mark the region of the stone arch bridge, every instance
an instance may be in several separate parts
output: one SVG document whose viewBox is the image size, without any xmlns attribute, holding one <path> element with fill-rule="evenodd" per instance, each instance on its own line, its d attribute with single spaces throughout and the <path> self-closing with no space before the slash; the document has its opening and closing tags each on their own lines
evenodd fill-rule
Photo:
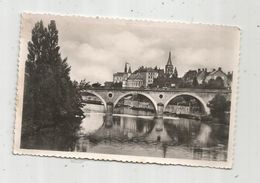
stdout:
<svg viewBox="0 0 260 183">
<path fill-rule="evenodd" d="M 82 92 L 82 95 L 92 94 L 96 96 L 101 100 L 105 107 L 108 112 L 112 112 L 114 108 L 120 99 L 124 98 L 125 96 L 138 94 L 144 96 L 150 100 L 154 106 L 157 115 L 162 115 L 170 101 L 179 96 L 186 95 L 190 96 L 198 100 L 202 105 L 206 114 L 211 113 L 207 105 L 209 101 L 213 99 L 216 94 L 220 94 L 224 96 L 227 100 L 231 100 L 231 90 L 223 89 L 196 89 L 192 88 L 170 89 L 142 89 L 122 88 L 118 89 L 96 88 L 90 88 Z"/>
</svg>

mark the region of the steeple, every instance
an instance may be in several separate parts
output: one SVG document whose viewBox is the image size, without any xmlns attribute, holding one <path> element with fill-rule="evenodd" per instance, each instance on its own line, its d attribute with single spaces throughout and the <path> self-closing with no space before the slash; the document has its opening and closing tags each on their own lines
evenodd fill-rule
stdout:
<svg viewBox="0 0 260 183">
<path fill-rule="evenodd" d="M 174 70 L 173 65 L 171 59 L 171 52 L 169 52 L 169 55 L 167 63 L 165 66 L 165 74 L 169 76 L 173 74 L 173 68 Z"/>
<path fill-rule="evenodd" d="M 125 64 L 124 72 L 127 73 L 127 61 Z"/>
<path fill-rule="evenodd" d="M 169 52 L 169 55 L 168 60 L 166 65 L 172 65 L 171 56 L 171 52 Z"/>
</svg>

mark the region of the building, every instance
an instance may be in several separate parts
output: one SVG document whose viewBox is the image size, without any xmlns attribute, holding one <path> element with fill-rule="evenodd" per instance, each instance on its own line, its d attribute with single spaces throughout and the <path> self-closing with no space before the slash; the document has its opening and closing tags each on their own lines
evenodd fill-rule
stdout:
<svg viewBox="0 0 260 183">
<path fill-rule="evenodd" d="M 135 71 L 134 72 L 132 75 L 135 74 L 139 74 L 138 77 L 138 79 L 141 79 L 142 77 L 143 82 L 144 83 L 142 83 L 144 87 L 148 87 L 149 85 L 153 84 L 155 79 L 159 77 L 160 75 L 164 75 L 164 70 L 156 67 L 153 68 L 149 67 L 145 67 L 141 66 L 140 68 Z M 131 77 L 131 81 L 132 83 L 132 79 Z"/>
<path fill-rule="evenodd" d="M 141 67 L 134 73 L 139 73 L 142 75 L 143 79 L 143 86 L 146 87 L 147 87 L 153 84 L 156 78 L 157 79 L 158 77 L 165 78 L 177 78 L 178 76 L 177 68 L 173 66 L 171 58 L 171 52 L 169 52 L 169 56 L 167 62 L 165 66 L 165 73 L 163 69 L 157 68 L 157 66 L 153 68 L 149 67 Z"/>
<path fill-rule="evenodd" d="M 188 86 L 201 85 L 203 84 L 204 86 L 212 88 L 213 87 L 223 87 L 228 88 L 231 86 L 232 78 L 232 73 L 230 72 L 229 71 L 227 75 L 219 66 L 218 70 L 214 69 L 210 72 L 208 72 L 206 68 L 204 68 L 196 70 L 189 70 L 183 77 L 184 86 Z M 223 80 L 223 84 L 221 84 L 222 82 Z"/>
<path fill-rule="evenodd" d="M 140 73 L 142 75 L 143 79 L 143 83 L 145 87 L 146 87 L 153 83 L 155 78 L 157 78 L 159 74 L 157 70 L 154 69 L 149 67 L 150 68 L 144 68 L 139 70 L 138 73 Z"/>
<path fill-rule="evenodd" d="M 107 81 L 105 83 L 104 81 L 104 86 L 109 88 L 113 86 L 113 82 Z"/>
<path fill-rule="evenodd" d="M 118 73 L 114 73 L 113 76 L 113 83 L 122 83 L 126 81 L 128 77 L 128 74 L 123 72 L 116 72 Z"/>
<path fill-rule="evenodd" d="M 197 79 L 197 73 L 198 75 L 197 70 L 190 70 L 184 74 L 183 78 L 183 82 L 188 85 L 192 85 L 195 79 Z"/>
<path fill-rule="evenodd" d="M 126 87 L 126 82 L 128 78 L 131 74 L 131 69 L 130 65 L 127 71 L 127 64 L 129 63 L 125 63 L 125 65 L 124 72 L 117 72 L 113 74 L 113 83 L 122 83 L 123 88 L 125 85 Z"/>
<path fill-rule="evenodd" d="M 198 84 L 203 84 L 204 83 L 206 78 L 209 73 L 206 68 L 201 68 L 203 69 L 199 69 L 198 68 L 197 77 Z"/>
<path fill-rule="evenodd" d="M 134 73 L 130 75 L 126 82 L 126 87 L 133 88 L 139 88 L 143 86 L 144 86 L 144 82 L 143 82 L 144 80 L 143 75 L 140 73 Z"/>
<path fill-rule="evenodd" d="M 156 70 L 157 74 L 158 72 L 158 77 L 160 77 L 164 76 L 164 69 L 158 68 L 157 66 L 153 69 Z"/>
<path fill-rule="evenodd" d="M 151 67 L 146 67 L 142 66 L 138 69 L 132 73 L 131 67 L 127 67 L 129 63 L 125 63 L 125 65 L 124 72 L 117 72 L 113 74 L 113 83 L 122 83 L 122 87 L 147 87 L 152 86 L 156 78 L 166 78 L 175 80 L 178 76 L 177 68 L 173 66 L 171 58 L 171 52 L 169 52 L 169 56 L 167 62 L 165 66 L 165 72 L 164 69 L 157 68 L 157 66 L 153 68 Z"/>
<path fill-rule="evenodd" d="M 228 75 L 222 71 L 221 67 L 220 66 L 217 70 L 213 69 L 213 71 L 208 74 L 205 79 L 205 83 L 207 83 L 211 80 L 216 80 L 217 78 L 221 78 L 223 81 L 224 87 L 230 87 L 231 83 L 232 82 L 228 79 Z"/>
</svg>

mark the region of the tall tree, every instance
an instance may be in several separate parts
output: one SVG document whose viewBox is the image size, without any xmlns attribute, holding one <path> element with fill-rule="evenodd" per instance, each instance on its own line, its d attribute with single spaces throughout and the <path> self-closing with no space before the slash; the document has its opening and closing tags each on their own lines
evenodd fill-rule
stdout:
<svg viewBox="0 0 260 183">
<path fill-rule="evenodd" d="M 178 72 L 176 67 L 175 66 L 174 73 L 174 77 L 177 78 L 178 78 Z"/>
<path fill-rule="evenodd" d="M 78 84 L 77 82 L 72 82 L 69 75 L 70 73 L 70 68 L 67 63 L 67 58 L 62 59 L 60 53 L 60 48 L 58 45 L 58 32 L 55 21 L 52 20 L 46 29 L 44 26 L 42 21 L 36 23 L 32 31 L 32 38 L 28 45 L 28 52 L 25 71 L 25 78 L 24 101 L 22 127 L 22 141 L 21 146 L 26 148 L 28 145 L 35 146 L 35 143 L 44 148 L 49 148 L 51 147 L 61 149 L 66 149 L 72 144 L 68 143 L 63 143 L 60 141 L 76 138 L 76 133 L 80 126 L 81 121 L 84 116 L 83 112 L 80 107 L 83 107 L 83 101 L 80 94 Z M 51 146 L 44 143 L 49 141 L 42 139 L 47 136 L 53 139 Z M 28 139 L 32 139 L 32 143 L 28 143 Z M 41 139 L 41 144 L 37 139 Z"/>
</svg>

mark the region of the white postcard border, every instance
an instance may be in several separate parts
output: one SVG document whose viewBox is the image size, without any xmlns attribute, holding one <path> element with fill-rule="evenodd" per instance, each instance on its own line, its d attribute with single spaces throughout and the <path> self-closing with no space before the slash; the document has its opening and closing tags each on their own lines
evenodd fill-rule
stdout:
<svg viewBox="0 0 260 183">
<path fill-rule="evenodd" d="M 238 95 L 239 64 L 240 52 L 240 29 L 235 26 L 209 24 L 195 23 L 195 24 L 203 26 L 210 26 L 223 27 L 233 28 L 238 30 L 239 38 L 237 45 L 238 49 L 237 58 L 237 62 L 235 67 L 233 71 L 233 77 L 231 99 L 231 109 L 229 133 L 228 151 L 227 156 L 227 161 L 210 161 L 200 160 L 169 158 L 159 158 L 153 157 L 135 156 L 123 155 L 105 154 L 82 152 L 71 152 L 59 151 L 45 150 L 25 149 L 21 149 L 20 146 L 21 126 L 22 122 L 23 98 L 24 86 L 25 60 L 21 60 L 21 56 L 22 52 L 26 51 L 27 47 L 22 45 L 22 41 L 23 19 L 22 20 L 23 15 L 32 15 L 36 14 L 56 16 L 69 16 L 91 18 L 97 18 L 88 16 L 61 14 L 49 13 L 36 13 L 26 12 L 21 15 L 20 36 L 18 68 L 17 94 L 16 99 L 16 113 L 14 135 L 13 153 L 19 155 L 27 155 L 55 157 L 69 158 L 84 159 L 97 160 L 118 161 L 122 162 L 143 163 L 149 163 L 171 165 L 197 166 L 201 167 L 222 168 L 227 169 L 231 169 L 233 165 L 234 154 L 235 138 L 235 133 L 236 125 L 235 125 L 237 109 L 236 110 Z M 149 21 L 156 22 L 168 23 L 185 24 L 191 24 L 187 22 L 169 21 L 142 19 L 132 19 L 113 17 L 97 17 L 99 18 L 110 19 L 115 19 L 129 21 L 141 21 L 145 22 Z"/>
</svg>

